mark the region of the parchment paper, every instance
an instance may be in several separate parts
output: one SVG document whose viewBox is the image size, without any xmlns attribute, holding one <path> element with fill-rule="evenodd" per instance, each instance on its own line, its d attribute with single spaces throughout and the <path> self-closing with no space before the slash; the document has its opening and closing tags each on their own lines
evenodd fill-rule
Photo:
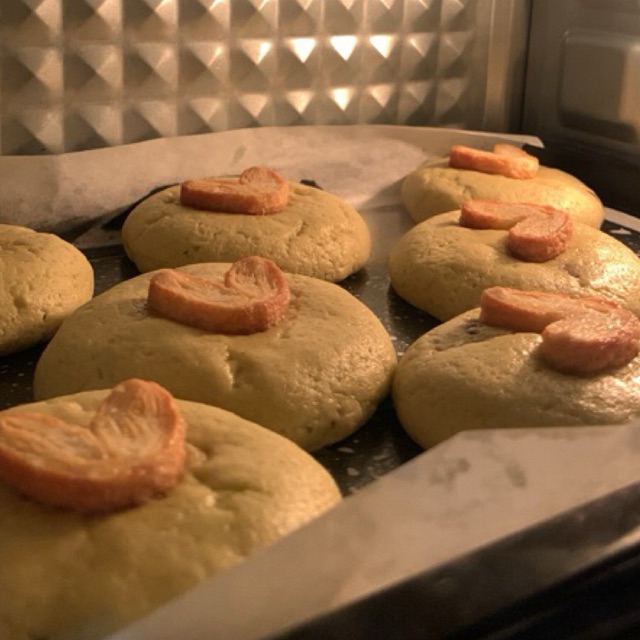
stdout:
<svg viewBox="0 0 640 640">
<path fill-rule="evenodd" d="M 536 138 L 445 129 L 380 125 L 355 125 L 351 126 L 313 126 L 252 128 L 192 136 L 158 139 L 124 146 L 49 156 L 0 156 L 0 222 L 20 224 L 73 237 L 97 222 L 115 216 L 160 186 L 171 184 L 190 178 L 239 172 L 253 164 L 269 164 L 291 180 L 312 179 L 325 189 L 345 199 L 358 208 L 371 211 L 399 203 L 399 181 L 422 162 L 444 156 L 454 141 L 484 147 L 503 139 L 540 144 Z"/>
<path fill-rule="evenodd" d="M 461 434 L 344 500 L 339 508 L 235 568 L 207 582 L 116 637 L 123 640 L 215 637 L 256 638 L 422 569 L 432 566 L 640 478 L 637 471 L 640 452 L 637 423 L 630 427 L 501 431 Z M 0 220 L 77 236 L 76 243 L 87 245 L 105 243 L 106 235 L 99 223 L 120 213 L 158 187 L 192 177 L 238 172 L 253 164 L 270 164 L 291 180 L 312 179 L 325 189 L 347 200 L 363 213 L 373 235 L 372 261 L 384 259 L 390 245 L 412 222 L 400 203 L 400 183 L 404 176 L 423 162 L 443 158 L 453 142 L 488 148 L 498 139 L 540 145 L 535 137 L 428 128 L 364 125 L 325 127 L 259 128 L 145 142 L 122 147 L 55 156 L 29 157 L 0 157 Z M 637 221 L 621 213 L 609 212 L 608 219 L 637 228 Z"/>
</svg>

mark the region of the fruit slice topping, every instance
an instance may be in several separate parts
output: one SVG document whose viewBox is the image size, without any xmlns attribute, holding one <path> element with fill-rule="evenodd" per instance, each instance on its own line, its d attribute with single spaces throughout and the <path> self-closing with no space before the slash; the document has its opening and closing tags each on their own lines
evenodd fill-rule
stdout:
<svg viewBox="0 0 640 640">
<path fill-rule="evenodd" d="M 515 145 L 507 143 L 496 143 L 491 151 L 477 149 L 463 145 L 451 145 L 449 159 L 449 166 L 456 168 L 468 169 L 491 174 L 495 174 L 518 179 L 529 179 L 535 177 L 539 168 L 539 162 L 537 158 Z"/>
<path fill-rule="evenodd" d="M 635 358 L 640 351 L 640 320 L 631 312 L 612 301 L 593 296 L 576 298 L 560 294 L 519 290 L 506 287 L 490 287 L 482 293 L 480 305 L 480 320 L 486 324 L 520 332 L 535 332 L 541 334 L 540 352 L 546 363 L 560 372 L 578 375 L 593 375 L 623 366 Z"/>
<path fill-rule="evenodd" d="M 284 274 L 274 262 L 258 256 L 251 256 L 235 262 L 225 274 L 222 282 L 171 269 L 163 269 L 153 275 L 149 284 L 147 303 L 152 310 L 164 317 L 205 331 L 230 334 L 249 334 L 264 331 L 275 325 L 285 316 L 290 300 L 290 291 Z"/>
<path fill-rule="evenodd" d="M 511 203 L 497 200 L 480 199 L 466 201 L 461 207 L 459 222 L 461 226 L 477 229 L 508 229 L 507 248 L 514 257 L 528 262 L 545 262 L 557 256 L 565 250 L 572 236 L 573 228 L 572 220 L 566 212 L 546 206 L 527 203 Z"/>
<path fill-rule="evenodd" d="M 100 406 L 88 426 L 73 424 L 46 413 L 10 410 L 0 412 L 0 477 L 30 498 L 48 505 L 89 513 L 108 512 L 141 504 L 168 490 L 177 483 L 183 472 L 185 456 L 185 424 L 170 393 L 156 383 L 137 379 L 128 379 L 115 386 Z"/>
<path fill-rule="evenodd" d="M 268 167 L 254 166 L 247 169 L 236 177 L 203 178 L 184 181 L 180 186 L 180 200 L 183 205 L 216 212 L 239 213 L 254 215 L 265 215 L 277 213 L 287 206 L 289 194 L 288 182 L 276 171 Z"/>
</svg>

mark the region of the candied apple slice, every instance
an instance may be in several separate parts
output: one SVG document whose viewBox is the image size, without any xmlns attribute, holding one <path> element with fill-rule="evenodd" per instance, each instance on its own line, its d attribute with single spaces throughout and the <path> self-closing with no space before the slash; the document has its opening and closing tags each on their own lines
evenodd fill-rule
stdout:
<svg viewBox="0 0 640 640">
<path fill-rule="evenodd" d="M 71 424 L 51 415 L 37 412 L 7 410 L 0 413 L 0 477 L 30 498 L 48 505 L 90 513 L 108 512 L 141 504 L 172 488 L 183 474 L 185 455 L 185 424 L 170 393 L 156 383 L 137 379 L 128 379 L 115 386 L 102 403 L 88 426 Z"/>
<path fill-rule="evenodd" d="M 456 168 L 468 169 L 486 173 L 495 174 L 518 179 L 529 179 L 535 177 L 539 168 L 539 162 L 537 158 L 517 146 L 506 143 L 498 143 L 493 147 L 493 151 L 488 151 L 477 149 L 463 145 L 451 145 L 449 159 L 449 166 Z"/>
<path fill-rule="evenodd" d="M 499 327 L 517 332 L 530 332 L 541 333 L 547 325 L 570 315 L 580 312 L 581 308 L 577 303 L 576 299 L 557 294 L 535 291 L 527 291 L 498 286 L 494 286 L 483 290 L 480 301 L 480 320 L 486 324 Z"/>
<path fill-rule="evenodd" d="M 148 306 L 164 317 L 206 331 L 231 334 L 247 334 L 265 331 L 279 322 L 284 316 L 289 305 L 290 291 L 284 274 L 274 262 L 258 256 L 252 256 L 234 262 L 221 282 L 170 269 L 164 269 L 155 273 L 150 280 L 148 294 Z"/>
<path fill-rule="evenodd" d="M 565 250 L 572 236 L 573 230 L 572 220 L 566 212 L 543 205 L 528 203 L 515 203 L 486 199 L 468 200 L 462 204 L 458 223 L 467 228 L 509 230 L 507 238 L 507 248 L 514 257 L 531 262 L 545 262 L 557 256 Z"/>
<path fill-rule="evenodd" d="M 561 254 L 566 248 L 572 236 L 573 226 L 571 219 L 566 212 L 553 209 L 540 210 L 538 214 L 525 217 L 510 229 L 507 238 L 507 246 L 510 253 L 515 257 L 524 261 L 541 263 L 552 259 Z"/>
<path fill-rule="evenodd" d="M 507 142 L 494 143 L 493 152 L 499 155 L 512 157 L 513 158 L 524 158 L 537 168 L 539 167 L 539 162 L 537 158 L 518 146 Z"/>
<path fill-rule="evenodd" d="M 484 229 L 507 230 L 511 228 L 526 217 L 537 214 L 540 208 L 534 208 L 535 206 L 528 203 L 513 203 L 492 199 L 470 199 L 462 204 L 460 210 L 459 225 L 475 229 Z"/>
<path fill-rule="evenodd" d="M 548 325 L 542 333 L 541 352 L 545 360 L 555 369 L 564 373 L 580 375 L 591 375 L 623 366 L 635 358 L 639 354 L 640 330 L 636 317 L 631 312 L 620 309 L 614 312 L 604 314 L 590 312 L 580 316 L 572 316 Z"/>
<path fill-rule="evenodd" d="M 612 301 L 593 296 L 576 298 L 560 294 L 519 290 L 506 287 L 490 287 L 483 292 L 480 303 L 480 320 L 486 324 L 514 331 L 541 333 L 540 353 L 549 366 L 564 373 L 579 375 L 592 375 L 625 365 L 640 353 L 640 320 L 631 312 Z"/>
<path fill-rule="evenodd" d="M 256 215 L 267 215 L 279 212 L 288 204 L 289 188 L 287 181 L 276 171 L 268 167 L 255 166 L 247 169 L 237 177 L 205 178 L 184 181 L 180 187 L 180 200 L 182 204 L 196 208 L 218 212 L 237 213 Z"/>
</svg>

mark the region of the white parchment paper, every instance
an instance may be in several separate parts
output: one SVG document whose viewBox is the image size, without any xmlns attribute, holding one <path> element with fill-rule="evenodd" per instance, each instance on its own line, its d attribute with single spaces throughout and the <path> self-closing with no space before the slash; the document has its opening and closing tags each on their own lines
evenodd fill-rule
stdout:
<svg viewBox="0 0 640 640">
<path fill-rule="evenodd" d="M 497 430 L 462 433 L 421 455 L 338 504 L 326 514 L 256 554 L 247 561 L 213 577 L 115 636 L 111 640 L 156 640 L 230 638 L 237 640 L 260 640 L 347 603 L 487 545 L 565 511 L 640 480 L 640 422 L 620 427 L 603 427 Z M 488 574 L 487 589 L 492 584 Z"/>
<path fill-rule="evenodd" d="M 0 222 L 19 224 L 69 235 L 93 222 L 111 217 L 143 198 L 155 188 L 190 178 L 240 172 L 247 167 L 256 164 L 269 164 L 291 180 L 312 179 L 325 189 L 345 199 L 360 209 L 371 209 L 399 202 L 399 181 L 423 161 L 445 156 L 451 143 L 458 142 L 486 148 L 497 140 L 538 143 L 536 138 L 445 129 L 380 125 L 253 128 L 192 136 L 158 139 L 129 145 L 59 155 L 0 157 Z"/>
<path fill-rule="evenodd" d="M 237 567 L 214 578 L 116 636 L 120 640 L 229 637 L 255 639 L 423 569 L 431 567 L 640 478 L 639 424 L 623 428 L 600 428 L 503 431 L 463 434 L 426 453 L 347 499 L 335 510 Z M 347 200 L 362 212 L 373 233 L 373 260 L 385 256 L 389 246 L 411 223 L 400 202 L 400 184 L 405 175 L 425 161 L 443 158 L 453 142 L 488 148 L 498 139 L 539 145 L 537 138 L 446 129 L 366 125 L 316 127 L 258 128 L 151 141 L 120 147 L 55 156 L 0 157 L 0 221 L 68 234 L 119 214 L 156 188 L 193 177 L 236 173 L 253 164 L 269 164 L 291 180 L 312 179 L 325 189 Z M 637 228 L 637 220 L 609 211 L 608 219 Z M 83 242 L 102 242 L 101 234 L 83 233 Z"/>
</svg>

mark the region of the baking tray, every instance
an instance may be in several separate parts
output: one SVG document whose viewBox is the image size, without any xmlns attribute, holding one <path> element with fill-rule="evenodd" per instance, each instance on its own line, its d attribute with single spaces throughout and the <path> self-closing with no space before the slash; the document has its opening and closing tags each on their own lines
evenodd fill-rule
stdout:
<svg viewBox="0 0 640 640">
<path fill-rule="evenodd" d="M 34 221 L 43 220 L 86 254 L 95 271 L 95 295 L 139 273 L 125 254 L 120 239 L 121 226 L 132 207 L 157 189 L 193 176 L 238 171 L 252 164 L 271 164 L 292 180 L 310 181 L 349 202 L 362 213 L 372 233 L 372 254 L 365 267 L 340 283 L 378 316 L 390 335 L 399 357 L 417 337 L 437 325 L 437 320 L 406 303 L 391 289 L 387 268 L 388 248 L 415 223 L 401 205 L 400 186 L 403 178 L 423 161 L 442 159 L 454 142 L 487 148 L 498 140 L 522 144 L 551 165 L 541 141 L 532 136 L 437 128 L 376 125 L 265 127 L 167 139 L 57 156 L 0 157 L 7 184 L 16 185 L 37 182 L 43 190 L 15 189 L 0 193 L 0 210 L 19 217 L 32 215 Z M 334 476 L 344 495 L 349 495 L 418 455 L 422 450 L 406 434 L 397 420 L 390 398 L 385 399 L 367 423 L 352 436 L 313 454 Z M 44 344 L 0 360 L 0 409 L 32 401 L 32 375 Z M 602 229 L 640 253 L 640 219 L 608 208 Z"/>
<path fill-rule="evenodd" d="M 404 433 L 388 397 L 364 426 L 348 438 L 313 454 L 330 472 L 347 498 L 335 516 L 353 514 L 354 501 L 365 497 L 365 503 L 377 507 L 381 492 L 393 494 L 386 503 L 378 525 L 412 515 L 401 512 L 405 503 L 393 488 L 404 496 L 411 488 L 417 495 L 426 496 L 426 514 L 443 514 L 444 519 L 419 520 L 412 535 L 422 537 L 425 530 L 431 531 L 422 560 L 428 568 L 480 543 L 485 544 L 506 530 L 519 531 L 526 523 L 552 515 L 561 506 L 571 505 L 603 491 L 601 478 L 587 478 L 583 488 L 582 478 L 567 475 L 567 465 L 557 465 L 562 476 L 561 491 L 546 492 L 533 480 L 523 503 L 523 487 L 509 484 L 516 453 L 495 433 L 495 446 L 453 439 L 453 449 L 437 447 L 425 453 Z M 404 302 L 390 287 L 386 261 L 390 244 L 413 223 L 399 202 L 399 185 L 404 174 L 418 164 L 418 159 L 440 154 L 454 141 L 473 145 L 469 132 L 430 131 L 420 128 L 357 127 L 321 129 L 300 127 L 295 130 L 226 133 L 215 137 L 218 161 L 231 171 L 241 164 L 270 162 L 295 179 L 311 179 L 324 188 L 348 200 L 361 211 L 375 235 L 374 249 L 367 265 L 340 284 L 376 314 L 389 333 L 399 357 L 417 337 L 438 324 L 435 319 Z M 106 150 L 107 171 L 91 170 L 92 154 L 60 159 L 40 159 L 41 179 L 54 175 L 83 175 L 82 183 L 94 202 L 104 196 L 95 217 L 100 218 L 77 236 L 68 237 L 86 254 L 95 271 L 96 295 L 139 273 L 120 244 L 119 229 L 133 203 L 167 182 L 167 173 L 176 181 L 211 156 L 209 139 L 158 141 L 133 149 Z M 0 409 L 32 400 L 32 377 L 44 345 L 0 359 Z M 608 208 L 602 229 L 640 254 L 640 226 L 638 218 Z M 77 180 L 56 185 L 58 212 L 72 220 L 93 215 L 89 198 L 79 202 L 73 199 Z M 371 547 L 385 532 L 377 532 L 368 511 L 360 529 L 336 532 L 338 549 L 348 552 L 345 537 L 358 540 L 358 549 Z M 248 562 L 201 586 L 226 592 L 236 576 L 261 570 L 260 560 L 279 547 L 275 546 Z M 456 441 L 475 468 L 488 470 L 474 478 L 472 487 L 465 478 L 452 478 L 448 462 L 462 455 Z M 597 464 L 597 472 L 617 483 L 616 472 L 634 475 L 638 465 L 631 458 L 620 470 Z M 563 441 L 547 441 L 550 455 L 531 460 L 531 468 L 539 467 L 544 478 L 550 475 L 548 463 Z M 162 157 L 162 164 L 150 164 L 142 186 L 134 168 L 147 150 L 152 157 Z M 339 576 L 352 575 L 357 585 L 359 558 L 340 557 L 346 564 Z M 574 518 L 568 525 L 576 540 L 575 547 L 591 544 Z M 475 515 L 473 525 L 455 531 L 455 546 L 448 545 L 452 526 Z M 169 612 L 176 621 L 193 618 L 192 608 L 175 608 Z M 570 442 L 572 457 L 576 447 L 584 453 L 602 446 L 597 437 L 591 445 Z M 235 609 L 226 602 L 234 626 L 239 623 L 233 612 L 244 606 L 240 596 Z M 312 557 L 327 561 L 314 537 Z M 119 194 L 111 192 L 112 175 L 121 177 Z M 269 580 L 255 580 L 252 574 L 249 583 L 271 585 L 275 579 L 271 570 Z M 399 563 L 397 544 L 392 544 L 394 572 Z M 301 544 L 294 531 L 282 544 Z M 528 446 L 522 455 L 532 459 L 532 451 L 520 435 L 513 436 Z M 556 566 L 559 578 L 576 568 Z M 328 541 L 321 517 L 319 541 Z M 296 572 L 304 576 L 305 566 L 294 561 Z M 492 136 L 480 135 L 480 143 L 491 144 Z M 583 440 L 590 440 L 591 429 L 577 430 L 586 432 Z M 402 546 L 409 548 L 413 539 L 403 539 Z M 279 146 L 269 144 L 276 133 Z M 270 601 L 262 609 L 277 609 Z M 281 607 L 292 609 L 290 598 Z M 104 210 L 107 206 L 112 212 L 105 219 Z M 273 591 L 281 595 L 284 583 Z M 574 561 L 579 561 L 579 555 L 567 555 Z M 210 614 L 210 601 L 207 597 L 206 612 Z M 524 511 L 535 506 L 531 516 Z M 417 592 L 425 592 L 421 582 Z M 568 498 L 555 501 L 559 494 Z M 620 529 L 613 538 L 624 535 Z"/>
<path fill-rule="evenodd" d="M 390 398 L 386 398 L 364 426 L 348 438 L 314 453 L 314 457 L 332 474 L 344 495 L 349 495 L 418 455 L 423 450 L 408 437 L 399 423 Z M 339 283 L 374 312 L 388 331 L 398 356 L 421 335 L 438 324 L 436 319 L 408 304 L 396 294 L 390 284 L 386 261 L 381 256 L 368 263 L 364 268 Z M 108 244 L 83 249 L 94 269 L 95 277 L 95 293 L 99 294 L 114 285 L 140 273 L 127 257 L 118 239 L 119 228 L 126 217 L 126 213 L 100 226 L 110 240 Z M 0 409 L 32 401 L 32 380 L 35 367 L 44 345 L 4 358 L 0 362 Z M 636 225 L 636 219 L 609 209 L 602 229 L 633 249 L 636 253 L 640 253 L 640 224 Z"/>
<path fill-rule="evenodd" d="M 406 640 L 550 640 L 637 640 L 640 636 L 640 580 L 640 486 L 635 483 L 511 535 L 497 543 L 477 549 L 439 567 L 431 568 L 360 600 L 356 600 L 281 633 L 269 636 L 268 640 L 365 640 L 372 638 L 402 638 Z"/>
<path fill-rule="evenodd" d="M 365 485 L 417 455 L 421 450 L 405 433 L 400 426 L 389 398 L 386 398 L 366 424 L 354 434 L 338 443 L 313 454 L 333 475 L 345 495 Z M 410 306 L 390 289 L 386 265 L 381 260 L 368 265 L 340 284 L 375 312 L 388 330 L 398 354 L 420 335 L 437 324 L 436 320 Z M 0 363 L 0 409 L 32 401 L 32 380 L 36 364 L 45 344 L 4 358 Z M 84 251 L 94 269 L 96 285 L 94 293 L 99 294 L 114 285 L 140 273 L 128 258 L 120 244 L 88 249 Z"/>
</svg>

